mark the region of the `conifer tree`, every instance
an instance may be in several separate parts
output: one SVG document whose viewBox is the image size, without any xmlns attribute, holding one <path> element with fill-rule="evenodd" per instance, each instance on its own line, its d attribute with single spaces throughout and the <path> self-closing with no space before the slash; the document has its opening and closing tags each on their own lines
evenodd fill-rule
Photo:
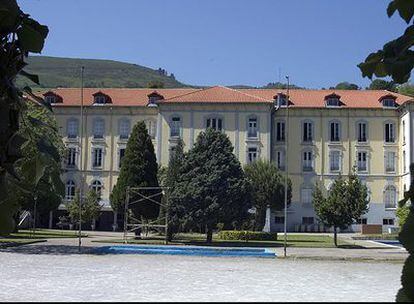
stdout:
<svg viewBox="0 0 414 304">
<path fill-rule="evenodd" d="M 134 127 L 128 141 L 117 182 L 110 196 L 112 209 L 123 212 L 126 196 L 127 187 L 159 187 L 157 177 L 158 167 L 153 145 L 144 122 L 140 121 Z M 145 200 L 137 204 L 129 205 L 137 219 L 143 217 L 147 219 L 157 218 L 159 211 L 159 205 L 148 200 Z M 160 191 L 158 190 L 147 190 L 140 192 L 148 196 Z M 135 193 L 131 192 L 130 201 L 135 201 L 141 198 Z M 162 197 L 159 196 L 152 198 L 157 201 L 160 201 Z"/>
<path fill-rule="evenodd" d="M 209 128 L 206 132 L 200 133 L 193 148 L 186 154 L 180 171 L 179 178 L 171 192 L 170 203 L 182 206 L 184 214 L 182 218 L 185 226 L 189 228 L 205 227 L 208 243 L 212 242 L 212 236 L 213 230 L 218 223 L 223 223 L 228 226 L 243 221 L 248 215 L 247 211 L 250 203 L 248 187 L 248 183 L 238 160 L 233 153 L 233 148 L 230 141 L 226 135 L 222 133 Z"/>
</svg>

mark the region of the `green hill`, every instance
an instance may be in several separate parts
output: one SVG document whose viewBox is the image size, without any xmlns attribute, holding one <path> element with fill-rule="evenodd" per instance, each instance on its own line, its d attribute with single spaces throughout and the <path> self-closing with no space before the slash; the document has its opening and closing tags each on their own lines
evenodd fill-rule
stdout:
<svg viewBox="0 0 414 304">
<path fill-rule="evenodd" d="M 18 87 L 23 87 L 28 85 L 34 88 L 76 87 L 80 87 L 80 72 L 81 66 L 85 66 L 84 75 L 84 87 L 148 87 L 148 83 L 163 83 L 165 88 L 174 88 L 187 87 L 189 86 L 175 80 L 174 75 L 167 75 L 166 71 L 161 69 L 157 70 L 152 69 L 139 65 L 109 60 L 64 58 L 43 56 L 32 56 L 27 58 L 28 65 L 25 69 L 27 72 L 37 74 L 40 80 L 40 87 L 24 77 L 18 77 L 17 82 Z"/>
</svg>

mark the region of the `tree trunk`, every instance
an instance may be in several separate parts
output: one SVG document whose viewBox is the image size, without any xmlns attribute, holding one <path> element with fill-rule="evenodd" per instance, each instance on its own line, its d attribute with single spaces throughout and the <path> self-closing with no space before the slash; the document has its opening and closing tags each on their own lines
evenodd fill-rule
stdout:
<svg viewBox="0 0 414 304">
<path fill-rule="evenodd" d="M 337 228 L 338 227 L 334 226 L 334 241 L 335 247 L 338 247 L 337 242 Z"/>
<path fill-rule="evenodd" d="M 212 238 L 213 232 L 212 228 L 208 227 L 207 228 L 207 233 L 206 231 L 207 235 L 206 242 L 209 244 L 213 243 L 212 242 Z"/>
</svg>

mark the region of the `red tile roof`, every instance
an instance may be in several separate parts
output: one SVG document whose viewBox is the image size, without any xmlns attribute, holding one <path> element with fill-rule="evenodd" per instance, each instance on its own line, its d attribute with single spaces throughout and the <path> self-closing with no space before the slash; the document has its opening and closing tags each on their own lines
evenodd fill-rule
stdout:
<svg viewBox="0 0 414 304">
<path fill-rule="evenodd" d="M 84 105 L 89 106 L 93 104 L 93 95 L 99 91 L 109 96 L 112 100 L 111 106 L 146 106 L 148 103 L 148 96 L 155 91 L 165 98 L 160 100 L 156 103 L 268 103 L 272 103 L 275 95 L 281 92 L 286 94 L 286 90 L 274 89 L 234 89 L 218 86 L 203 89 L 140 89 L 118 88 L 84 88 Z M 291 107 L 312 108 L 325 108 L 325 97 L 334 94 L 340 96 L 340 100 L 343 108 L 382 108 L 381 97 L 392 95 L 396 97 L 396 103 L 400 105 L 414 98 L 407 96 L 383 90 L 308 90 L 292 89 L 289 93 L 291 103 Z M 80 88 L 59 88 L 51 91 L 62 97 L 63 103 L 53 104 L 57 107 L 66 106 L 80 106 Z"/>
</svg>

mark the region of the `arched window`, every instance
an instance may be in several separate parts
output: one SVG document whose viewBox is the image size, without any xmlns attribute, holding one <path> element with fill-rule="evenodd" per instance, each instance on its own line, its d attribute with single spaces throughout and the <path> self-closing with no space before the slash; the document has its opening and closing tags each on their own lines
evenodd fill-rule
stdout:
<svg viewBox="0 0 414 304">
<path fill-rule="evenodd" d="M 386 187 L 384 191 L 384 200 L 385 208 L 396 208 L 396 189 L 394 186 L 390 185 Z"/>
<path fill-rule="evenodd" d="M 130 131 L 130 121 L 127 119 L 121 119 L 119 122 L 119 135 L 121 139 L 126 139 L 129 137 Z"/>
<path fill-rule="evenodd" d="M 94 120 L 93 130 L 93 134 L 94 138 L 103 138 L 105 129 L 105 123 L 103 119 L 102 118 L 98 118 Z"/>
<path fill-rule="evenodd" d="M 73 180 L 68 180 L 66 183 L 66 187 L 65 196 L 66 200 L 70 201 L 74 199 L 75 195 L 75 184 Z"/>
<path fill-rule="evenodd" d="M 102 187 L 102 183 L 100 181 L 96 180 L 94 181 L 93 181 L 91 185 L 91 189 L 95 191 L 95 193 L 99 196 L 101 195 Z"/>
<path fill-rule="evenodd" d="M 146 120 L 145 122 L 148 132 L 148 133 L 152 139 L 155 139 L 156 133 L 156 122 L 153 120 Z"/>
<path fill-rule="evenodd" d="M 76 138 L 78 135 L 78 120 L 74 118 L 72 118 L 67 121 L 67 137 L 70 138 Z"/>
</svg>

